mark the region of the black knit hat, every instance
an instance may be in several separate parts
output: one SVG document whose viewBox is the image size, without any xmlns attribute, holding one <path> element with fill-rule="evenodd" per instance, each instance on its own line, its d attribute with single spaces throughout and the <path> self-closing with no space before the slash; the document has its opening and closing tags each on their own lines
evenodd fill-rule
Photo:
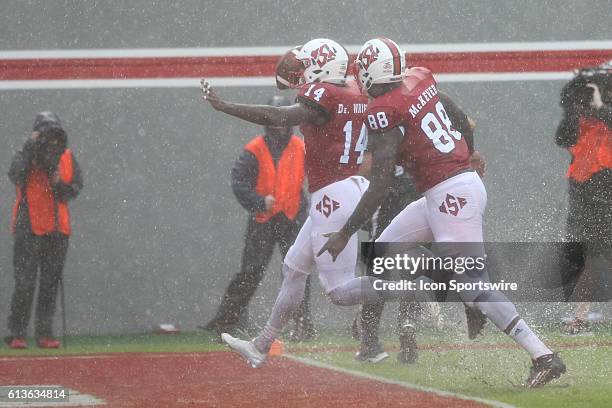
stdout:
<svg viewBox="0 0 612 408">
<path fill-rule="evenodd" d="M 60 127 L 62 126 L 59 118 L 56 114 L 51 111 L 44 111 L 37 114 L 35 118 L 33 127 L 33 131 L 39 131 L 45 125 L 51 124 Z"/>
<path fill-rule="evenodd" d="M 63 146 L 67 146 L 67 135 L 62 126 L 59 117 L 54 113 L 50 111 L 44 111 L 37 114 L 34 121 L 33 130 L 41 133 L 43 140 L 58 139 Z"/>
</svg>

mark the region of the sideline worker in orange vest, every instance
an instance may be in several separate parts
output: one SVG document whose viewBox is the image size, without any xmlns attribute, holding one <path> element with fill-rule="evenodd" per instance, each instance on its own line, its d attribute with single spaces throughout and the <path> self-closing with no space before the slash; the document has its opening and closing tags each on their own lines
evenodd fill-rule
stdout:
<svg viewBox="0 0 612 408">
<path fill-rule="evenodd" d="M 585 268 L 588 257 L 595 282 L 592 300 L 606 301 L 612 297 L 612 245 L 612 60 L 594 68 L 588 68 L 577 71 L 577 75 L 564 87 L 561 96 L 561 105 L 564 110 L 564 116 L 556 132 L 556 143 L 570 152 L 573 158 L 567 172 L 569 183 L 569 212 L 567 220 L 567 244 L 565 250 L 565 262 L 562 266 L 562 279 L 566 300 L 570 298 Z M 583 304 L 578 310 L 576 318 L 566 328 L 568 333 L 575 334 L 583 324 L 589 307 Z"/>
<path fill-rule="evenodd" d="M 13 212 L 14 254 L 13 260 L 15 280 L 15 288 L 12 299 L 8 325 L 10 336 L 5 339 L 11 348 L 26 348 L 26 332 L 30 316 L 37 280 L 39 283 L 35 322 L 35 335 L 39 348 L 57 348 L 60 344 L 52 335 L 52 321 L 55 310 L 58 285 L 61 279 L 71 231 L 70 218 L 67 202 L 77 196 L 83 185 L 80 169 L 70 149 L 67 149 L 67 136 L 58 118 L 54 113 L 47 111 L 38 114 L 35 119 L 32 136 L 26 142 L 22 150 L 17 152 L 13 159 L 9 172 L 9 178 L 15 184 L 17 196 Z"/>
<path fill-rule="evenodd" d="M 304 144 L 302 140 L 291 133 L 292 129 L 284 127 L 266 127 L 264 136 L 257 136 L 247 144 L 232 169 L 232 188 L 239 202 L 250 214 L 245 239 L 241 270 L 232 280 L 225 293 L 216 315 L 204 328 L 220 333 L 231 331 L 244 324 L 248 304 L 260 283 L 265 269 L 270 261 L 274 247 L 278 243 L 280 252 L 284 258 L 307 216 L 308 202 L 303 190 L 304 174 Z M 314 332 L 308 306 L 310 294 L 310 276 L 301 306 L 294 316 L 296 327 L 292 335 L 292 340 L 299 341 L 313 338 Z M 291 104 L 287 98 L 275 95 L 268 104 L 275 106 L 286 106 Z"/>
</svg>

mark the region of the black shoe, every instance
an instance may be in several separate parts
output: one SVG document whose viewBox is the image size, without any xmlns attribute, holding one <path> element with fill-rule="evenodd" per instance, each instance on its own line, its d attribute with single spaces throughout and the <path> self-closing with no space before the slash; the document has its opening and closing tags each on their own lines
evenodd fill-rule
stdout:
<svg viewBox="0 0 612 408">
<path fill-rule="evenodd" d="M 483 331 L 487 320 L 487 317 L 478 309 L 476 307 L 472 308 L 465 305 L 465 310 L 468 332 L 468 336 L 470 340 L 476 339 L 479 335 L 483 335 Z"/>
<path fill-rule="evenodd" d="M 355 354 L 355 360 L 359 362 L 365 362 L 378 363 L 384 360 L 389 357 L 388 353 L 384 351 L 380 343 L 377 343 L 373 346 L 369 346 L 362 344 L 360 351 Z"/>
<path fill-rule="evenodd" d="M 411 323 L 406 323 L 400 330 L 399 340 L 400 342 L 400 350 L 397 357 L 398 362 L 402 364 L 413 364 L 417 362 L 418 358 L 418 349 L 416 339 L 416 328 Z"/>
<path fill-rule="evenodd" d="M 301 342 L 308 341 L 314 339 L 316 335 L 316 331 L 310 319 L 301 317 L 295 320 L 295 328 L 291 334 L 289 340 L 292 342 Z"/>
<path fill-rule="evenodd" d="M 204 326 L 197 326 L 199 329 L 207 331 L 212 332 L 220 336 L 223 333 L 234 333 L 239 327 L 235 324 L 231 324 L 221 321 L 217 319 L 213 319 Z"/>
<path fill-rule="evenodd" d="M 561 330 L 563 334 L 573 336 L 590 332 L 590 327 L 589 323 L 581 319 L 576 318 L 572 320 L 564 323 Z"/>
<path fill-rule="evenodd" d="M 528 388 L 535 388 L 543 386 L 552 380 L 560 377 L 564 373 L 566 372 L 566 366 L 556 353 L 542 356 L 533 361 L 533 365 L 530 370 L 530 374 L 524 385 Z"/>
</svg>

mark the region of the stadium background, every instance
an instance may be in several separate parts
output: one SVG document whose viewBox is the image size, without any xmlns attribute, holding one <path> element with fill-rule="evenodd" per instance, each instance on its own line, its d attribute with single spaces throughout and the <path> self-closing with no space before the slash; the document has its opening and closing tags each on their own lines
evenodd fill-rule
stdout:
<svg viewBox="0 0 612 408">
<path fill-rule="evenodd" d="M 239 265 L 246 214 L 235 201 L 229 183 L 229 170 L 241 147 L 261 128 L 225 117 L 200 103 L 197 87 L 166 89 L 22 90 L 0 91 L 0 134 L 5 142 L 0 154 L 0 170 L 7 173 L 11 157 L 30 133 L 34 113 L 48 108 L 57 112 L 64 122 L 85 176 L 85 190 L 72 206 L 74 232 L 65 273 L 69 327 L 71 333 L 132 332 L 146 330 L 159 323 L 171 322 L 189 330 L 211 318 L 220 296 Z M 283 2 L 267 1 L 246 3 L 239 1 L 124 2 L 4 1 L 0 25 L 0 50 L 257 46 L 295 45 L 311 38 L 327 36 L 345 44 L 357 45 L 372 37 L 384 35 L 403 43 L 606 40 L 610 2 L 558 1 L 497 3 L 488 1 L 409 2 L 394 1 L 377 4 L 370 2 Z M 553 134 L 561 114 L 557 98 L 564 81 L 517 82 L 443 83 L 441 89 L 454 96 L 478 123 L 476 146 L 488 157 L 487 185 L 489 202 L 486 224 L 486 238 L 495 241 L 550 241 L 562 239 L 567 205 L 564 175 L 569 156 L 553 144 Z M 5 322 L 12 289 L 12 239 L 8 230 L 14 192 L 7 176 L 0 177 L 0 335 L 6 334 Z M 261 324 L 279 285 L 278 267 L 270 269 L 251 314 Z M 332 325 L 349 319 L 350 310 L 339 313 L 315 290 L 314 317 L 319 324 Z M 271 87 L 224 88 L 219 91 L 231 101 L 263 102 L 275 90 Z M 548 318 L 556 319 L 563 308 L 555 308 Z"/>
</svg>

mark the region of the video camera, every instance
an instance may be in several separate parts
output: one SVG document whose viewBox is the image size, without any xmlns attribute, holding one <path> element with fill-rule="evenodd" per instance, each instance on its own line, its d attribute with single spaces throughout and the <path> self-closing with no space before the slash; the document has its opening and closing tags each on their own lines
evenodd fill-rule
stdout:
<svg viewBox="0 0 612 408">
<path fill-rule="evenodd" d="M 57 164 L 59 158 L 66 148 L 67 142 L 67 135 L 63 128 L 58 123 L 45 123 L 37 127 L 39 134 L 37 138 L 35 139 L 32 147 L 33 157 L 39 164 L 50 169 L 54 168 Z"/>
<path fill-rule="evenodd" d="M 593 98 L 594 89 L 586 85 L 593 84 L 597 85 L 602 95 L 603 102 L 610 105 L 612 101 L 610 96 L 612 92 L 612 60 L 595 67 L 588 67 L 579 69 L 574 71 L 575 76 L 563 89 L 561 96 L 561 105 L 565 107 L 571 107 L 588 108 Z"/>
</svg>

